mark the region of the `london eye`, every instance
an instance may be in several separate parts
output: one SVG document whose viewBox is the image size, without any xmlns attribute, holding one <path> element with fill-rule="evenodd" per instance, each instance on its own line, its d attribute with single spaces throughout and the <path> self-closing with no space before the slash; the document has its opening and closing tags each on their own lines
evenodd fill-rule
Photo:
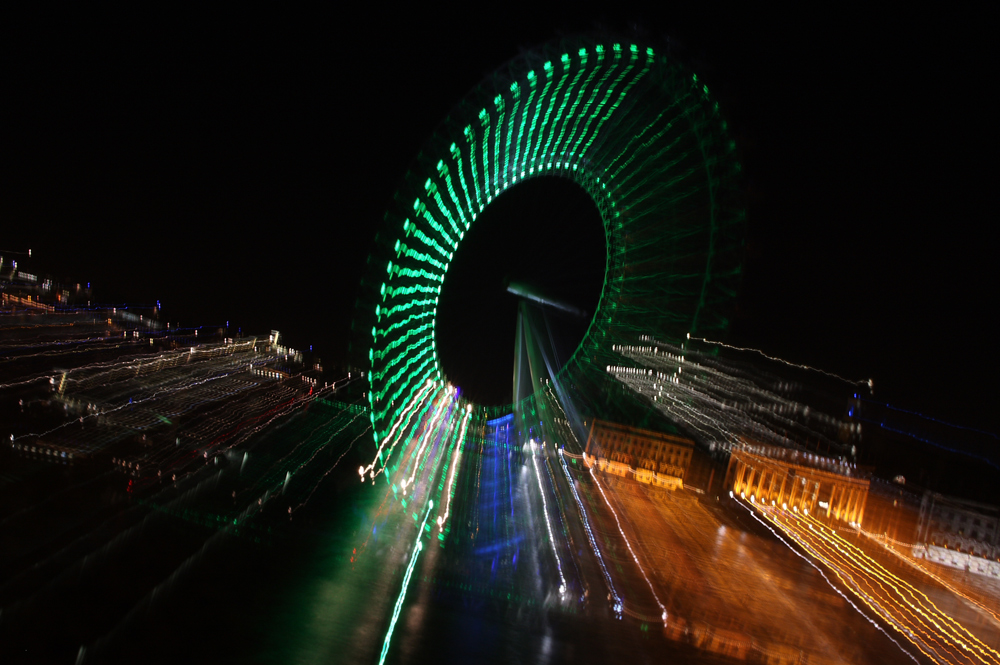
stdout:
<svg viewBox="0 0 1000 665">
<path fill-rule="evenodd" d="M 585 190 L 600 211 L 607 251 L 600 299 L 583 340 L 548 386 L 561 387 L 563 399 L 592 411 L 600 404 L 612 347 L 646 333 L 677 342 L 689 334 L 716 335 L 727 327 L 727 308 L 739 276 L 744 213 L 736 184 L 740 168 L 726 122 L 707 85 L 686 68 L 648 46 L 576 37 L 547 44 L 509 61 L 470 92 L 430 136 L 399 187 L 372 252 L 355 323 L 356 344 L 370 370 L 368 398 L 376 448 L 386 456 L 406 429 L 411 407 L 447 389 L 448 378 L 440 363 L 435 333 L 439 297 L 447 270 L 465 235 L 487 207 L 504 192 L 531 178 L 554 176 L 569 179 Z M 538 416 L 541 387 L 536 384 L 521 404 L 482 410 L 493 417 L 517 410 Z"/>
</svg>

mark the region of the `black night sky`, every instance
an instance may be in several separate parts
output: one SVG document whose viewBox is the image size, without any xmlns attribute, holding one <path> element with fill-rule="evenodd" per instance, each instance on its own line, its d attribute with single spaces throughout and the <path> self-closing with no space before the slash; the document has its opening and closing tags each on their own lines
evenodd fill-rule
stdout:
<svg viewBox="0 0 1000 665">
<path fill-rule="evenodd" d="M 998 54 L 982 17 L 908 13 L 763 13 L 714 7 L 576 15 L 575 2 L 519 13 L 498 6 L 475 20 L 470 10 L 444 20 L 427 10 L 401 15 L 382 9 L 304 14 L 182 12 L 62 15 L 54 13 L 5 22 L 0 117 L 0 252 L 34 251 L 28 269 L 74 282 L 90 281 L 102 302 L 163 303 L 164 319 L 189 324 L 221 324 L 256 332 L 278 328 L 297 349 L 313 346 L 327 364 L 344 361 L 356 289 L 372 239 L 399 179 L 431 130 L 477 81 L 523 49 L 566 33 L 596 29 L 663 45 L 706 80 L 728 117 L 745 167 L 748 214 L 745 277 L 729 341 L 854 378 L 874 377 L 876 398 L 998 431 L 996 317 L 995 123 L 989 106 Z"/>
</svg>

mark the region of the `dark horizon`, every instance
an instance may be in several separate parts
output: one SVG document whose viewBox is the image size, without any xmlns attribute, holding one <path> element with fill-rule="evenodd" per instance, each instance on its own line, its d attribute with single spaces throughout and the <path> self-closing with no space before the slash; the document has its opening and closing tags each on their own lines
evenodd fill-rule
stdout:
<svg viewBox="0 0 1000 665">
<path fill-rule="evenodd" d="M 334 16 L 146 17 L 53 21 L 47 17 L 25 27 L 5 77 L 8 81 L 0 253 L 32 249 L 31 267 L 70 281 L 90 281 L 101 302 L 163 303 L 163 320 L 264 331 L 279 328 L 293 347 L 315 350 L 326 363 L 345 363 L 350 324 L 364 261 L 393 190 L 431 131 L 476 82 L 524 48 L 568 32 L 594 30 L 594 16 L 569 19 L 557 9 L 533 23 L 502 17 L 485 31 L 434 16 L 388 24 L 377 17 L 359 17 L 351 34 L 329 34 Z M 730 123 L 744 169 L 748 216 L 745 271 L 728 342 L 857 379 L 874 378 L 876 399 L 972 426 L 1000 430 L 990 372 L 998 363 L 988 320 L 998 301 L 989 277 L 995 234 L 988 223 L 988 158 L 995 139 L 985 120 L 989 48 L 972 20 L 902 17 L 889 13 L 867 19 L 679 11 L 672 14 L 595 17 L 612 31 L 662 44 L 709 83 Z"/>
</svg>

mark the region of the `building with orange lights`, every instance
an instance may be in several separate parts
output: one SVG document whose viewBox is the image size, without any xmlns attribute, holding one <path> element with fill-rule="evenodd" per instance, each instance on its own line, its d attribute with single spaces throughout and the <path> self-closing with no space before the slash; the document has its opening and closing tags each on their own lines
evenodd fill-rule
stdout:
<svg viewBox="0 0 1000 665">
<path fill-rule="evenodd" d="M 589 457 L 597 458 L 599 468 L 622 476 L 631 471 L 638 481 L 673 487 L 681 486 L 691 464 L 694 441 L 680 437 L 596 419 L 592 424 L 585 451 Z"/>
<path fill-rule="evenodd" d="M 755 502 L 760 502 L 852 524 L 860 524 L 863 518 L 871 479 L 871 471 L 842 461 L 800 451 L 774 446 L 752 444 L 741 450 L 735 450 L 731 453 L 725 484 L 735 493 Z"/>
</svg>

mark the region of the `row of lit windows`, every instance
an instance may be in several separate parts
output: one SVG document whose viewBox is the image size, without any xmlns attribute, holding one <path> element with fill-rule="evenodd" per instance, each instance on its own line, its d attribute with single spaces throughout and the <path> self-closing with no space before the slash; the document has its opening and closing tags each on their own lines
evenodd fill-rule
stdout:
<svg viewBox="0 0 1000 665">
<path fill-rule="evenodd" d="M 938 533 L 932 540 L 931 544 L 937 546 L 942 546 L 946 549 L 951 549 L 957 552 L 962 553 L 970 554 L 983 557 L 991 557 L 995 556 L 994 549 L 981 543 L 970 543 L 967 541 L 951 539 L 944 534 Z"/>
<path fill-rule="evenodd" d="M 641 437 L 622 437 L 611 436 L 607 437 L 598 437 L 598 441 L 609 447 L 616 447 L 619 445 L 648 447 L 652 447 L 658 450 L 662 450 L 666 449 L 674 452 L 689 451 L 691 447 L 682 445 L 670 444 L 665 442 L 652 440 Z"/>
<path fill-rule="evenodd" d="M 672 447 L 670 450 L 661 452 L 649 451 L 640 446 L 627 445 L 623 446 L 608 445 L 604 446 L 607 451 L 619 450 L 625 453 L 643 456 L 651 456 L 656 459 L 664 459 L 671 458 L 683 460 L 688 460 L 690 456 L 690 450 L 677 449 Z"/>
<path fill-rule="evenodd" d="M 968 537 L 974 540 L 978 540 L 981 534 L 984 539 L 989 537 L 989 531 L 985 530 L 980 534 L 979 529 L 974 529 L 970 532 Z M 936 529 L 943 533 L 955 533 L 948 524 L 943 524 L 936 522 L 931 525 Z M 965 528 L 959 528 L 956 533 L 961 536 L 965 535 Z"/>
</svg>

